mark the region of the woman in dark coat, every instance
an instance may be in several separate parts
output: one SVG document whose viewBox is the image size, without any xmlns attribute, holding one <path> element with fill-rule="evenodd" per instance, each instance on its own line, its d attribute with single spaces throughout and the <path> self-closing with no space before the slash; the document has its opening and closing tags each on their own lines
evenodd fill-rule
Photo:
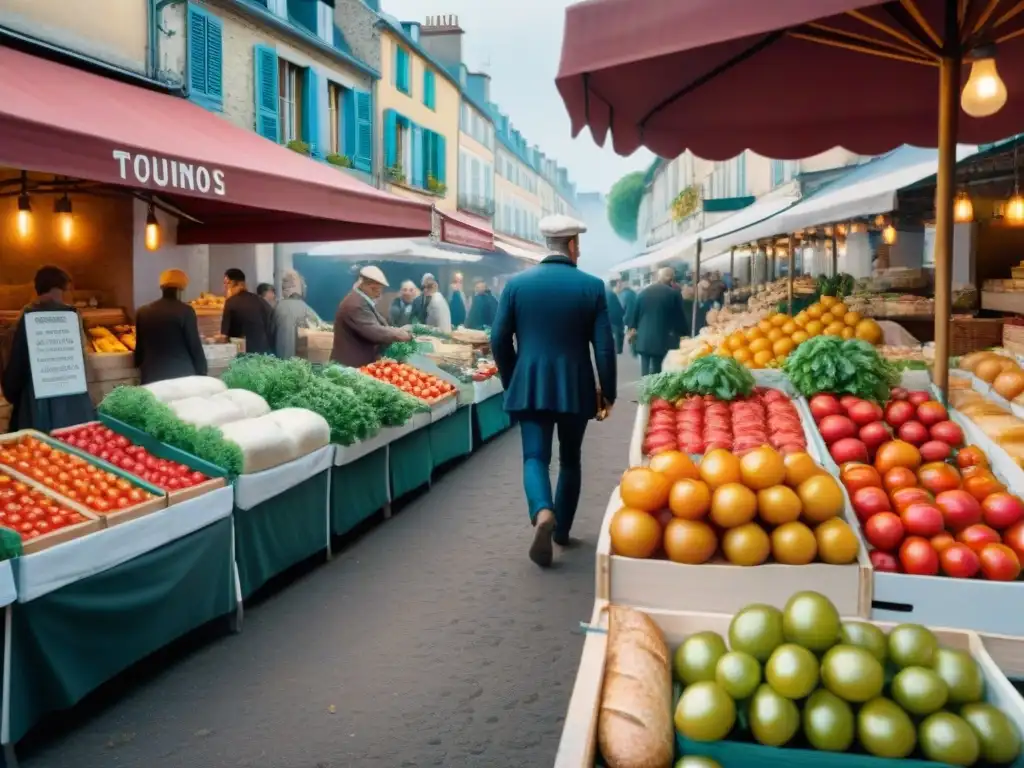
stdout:
<svg viewBox="0 0 1024 768">
<path fill-rule="evenodd" d="M 168 379 L 207 374 L 207 362 L 199 334 L 196 314 L 192 307 L 181 300 L 181 294 L 188 284 L 188 276 L 180 269 L 164 270 L 160 277 L 161 298 L 139 309 L 136 318 L 136 347 L 134 355 L 135 364 L 140 370 L 141 383 L 145 384 Z"/>
<path fill-rule="evenodd" d="M 95 412 L 87 391 L 80 393 L 37 399 L 35 395 L 24 316 L 31 313 L 53 311 L 78 312 L 64 301 L 64 293 L 70 289 L 71 280 L 67 273 L 57 267 L 45 266 L 36 273 L 34 281 L 37 299 L 24 310 L 14 331 L 10 359 L 0 381 L 0 387 L 6 400 L 13 406 L 9 428 L 11 432 L 23 429 L 34 429 L 45 432 L 94 420 Z M 83 337 L 81 368 L 85 368 L 85 342 Z"/>
</svg>

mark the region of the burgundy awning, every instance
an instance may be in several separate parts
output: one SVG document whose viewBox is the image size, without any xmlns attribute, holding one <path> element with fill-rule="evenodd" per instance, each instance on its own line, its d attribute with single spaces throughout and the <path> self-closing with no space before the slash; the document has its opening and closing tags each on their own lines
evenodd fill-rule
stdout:
<svg viewBox="0 0 1024 768">
<path fill-rule="evenodd" d="M 437 211 L 441 218 L 441 241 L 455 245 L 489 251 L 494 251 L 494 236 L 491 224 L 488 220 L 459 212 L 443 211 Z"/>
<path fill-rule="evenodd" d="M 431 206 L 394 196 L 370 186 L 333 167 L 311 159 L 265 139 L 183 99 L 132 86 L 0 46 L 0 165 L 149 190 L 196 221 L 179 220 L 178 243 L 249 243 L 326 241 L 421 236 L 431 233 Z"/>
<path fill-rule="evenodd" d="M 997 40 L 997 66 L 1009 92 L 1009 103 L 995 116 L 977 120 L 960 113 L 959 141 L 986 144 L 1024 129 L 1024 13 L 1018 0 L 903 0 L 592 0 L 569 6 L 557 85 L 570 114 L 574 136 L 587 125 L 600 145 L 610 131 L 615 152 L 625 155 L 644 145 L 663 157 L 674 157 L 687 149 L 706 159 L 726 159 L 748 149 L 773 158 L 803 158 L 839 145 L 861 154 L 877 154 L 904 143 L 935 147 L 938 117 L 938 47 L 933 37 L 944 38 L 943 8 L 966 8 L 967 18 L 960 22 L 966 49 Z"/>
</svg>

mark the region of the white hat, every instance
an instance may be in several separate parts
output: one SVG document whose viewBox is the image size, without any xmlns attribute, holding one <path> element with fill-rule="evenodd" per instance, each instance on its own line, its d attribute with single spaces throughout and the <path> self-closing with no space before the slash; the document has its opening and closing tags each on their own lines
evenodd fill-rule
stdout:
<svg viewBox="0 0 1024 768">
<path fill-rule="evenodd" d="M 559 214 L 545 217 L 540 222 L 539 226 L 542 235 L 547 238 L 564 238 L 573 237 L 586 232 L 587 228 L 585 224 L 568 216 Z"/>
<path fill-rule="evenodd" d="M 359 274 L 361 278 L 375 282 L 385 287 L 389 287 L 389 284 L 383 272 L 379 267 L 372 265 L 368 265 L 360 269 Z"/>
</svg>

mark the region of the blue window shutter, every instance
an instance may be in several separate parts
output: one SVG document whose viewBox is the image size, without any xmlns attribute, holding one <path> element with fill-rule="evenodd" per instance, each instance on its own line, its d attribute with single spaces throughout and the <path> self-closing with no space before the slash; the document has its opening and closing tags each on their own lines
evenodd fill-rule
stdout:
<svg viewBox="0 0 1024 768">
<path fill-rule="evenodd" d="M 411 151 L 412 159 L 412 164 L 410 180 L 413 185 L 423 188 L 426 187 L 426 181 L 424 163 L 424 151 L 423 142 L 425 131 L 420 125 L 412 125 L 410 130 L 412 145 Z"/>
<path fill-rule="evenodd" d="M 312 67 L 307 67 L 304 71 L 302 116 L 302 140 L 310 146 L 310 155 L 319 159 L 324 156 L 324 148 L 322 141 L 320 119 L 320 105 L 319 92 L 324 82 Z"/>
<path fill-rule="evenodd" d="M 287 0 L 287 10 L 290 20 L 298 23 L 313 34 L 317 34 L 317 24 L 318 0 Z"/>
<path fill-rule="evenodd" d="M 340 138 L 341 146 L 341 152 L 349 157 L 354 163 L 357 154 L 358 138 L 356 119 L 356 92 L 351 89 L 345 89 L 342 94 L 342 102 L 339 106 L 341 113 L 341 119 L 343 126 L 343 134 Z"/>
<path fill-rule="evenodd" d="M 222 109 L 223 97 L 223 22 L 215 16 L 207 14 L 207 89 L 206 94 L 211 106 Z"/>
<path fill-rule="evenodd" d="M 346 147 L 346 151 L 351 153 L 351 158 L 356 169 L 366 172 L 373 172 L 373 109 L 371 93 L 362 91 L 353 91 L 355 119 L 355 139 L 353 147 Z"/>
<path fill-rule="evenodd" d="M 446 183 L 446 141 L 444 136 L 436 134 L 436 169 L 435 176 L 439 182 Z"/>
<path fill-rule="evenodd" d="M 254 47 L 254 66 L 255 70 L 254 87 L 256 132 L 262 136 L 276 142 L 279 138 L 279 100 L 278 57 L 276 51 L 271 47 L 259 44 Z"/>
<path fill-rule="evenodd" d="M 188 54 L 187 59 L 189 91 L 190 98 L 197 101 L 203 101 L 207 95 L 207 50 L 208 46 L 207 29 L 207 23 L 208 17 L 205 11 L 190 3 L 187 8 L 187 38 Z"/>
<path fill-rule="evenodd" d="M 434 71 L 424 68 L 423 101 L 424 105 L 431 109 L 435 109 L 435 76 Z"/>
<path fill-rule="evenodd" d="M 390 109 L 385 111 L 384 116 L 384 150 L 385 166 L 389 168 L 394 167 L 397 161 L 396 152 L 396 141 L 395 143 L 397 124 L 396 113 Z"/>
</svg>

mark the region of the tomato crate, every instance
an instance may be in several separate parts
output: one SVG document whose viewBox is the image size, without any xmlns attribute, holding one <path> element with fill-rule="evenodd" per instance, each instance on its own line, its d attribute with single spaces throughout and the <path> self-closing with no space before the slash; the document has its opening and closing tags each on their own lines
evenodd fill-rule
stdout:
<svg viewBox="0 0 1024 768">
<path fill-rule="evenodd" d="M 555 768 L 594 768 L 603 764 L 598 743 L 598 731 L 609 641 L 608 630 L 608 602 L 598 599 L 586 630 L 581 659 L 571 695 L 554 764 Z M 751 765 L 779 767 L 800 766 L 812 768 L 906 768 L 910 766 L 937 766 L 942 764 L 915 759 L 889 760 L 855 752 L 822 752 L 794 747 L 768 747 L 752 742 L 729 739 L 701 743 L 686 741 L 675 731 L 675 760 L 681 756 L 681 747 L 685 747 L 685 754 L 712 758 L 724 766 Z M 985 700 L 1004 713 L 1020 731 L 1024 734 L 1024 702 L 992 656 L 988 640 L 971 631 L 938 629 L 932 631 L 944 647 L 968 652 L 978 664 L 985 679 Z M 671 654 L 687 637 L 703 632 L 713 632 L 727 638 L 732 615 L 727 613 L 668 611 L 653 611 L 640 608 L 660 628 Z M 871 621 L 885 631 L 895 624 Z M 665 703 L 666 707 L 672 707 L 674 696 L 668 696 Z M 1020 768 L 1024 761 L 1019 757 L 1012 765 Z"/>
<path fill-rule="evenodd" d="M 149 494 L 151 498 L 142 498 L 125 506 L 107 510 L 91 507 L 75 497 L 66 495 L 60 491 L 53 477 L 38 478 L 32 473 L 33 467 L 27 473 L 24 467 L 16 466 L 10 467 L 0 456 L 0 469 L 10 468 L 44 486 L 60 499 L 76 502 L 101 520 L 104 528 L 133 520 L 168 506 L 167 495 L 160 489 L 139 479 L 108 462 L 35 430 L 23 430 L 0 436 L 0 452 L 25 438 L 32 438 L 61 453 L 79 458 L 125 483 L 128 487 L 116 487 L 111 490 L 121 490 L 119 497 L 137 490 L 140 494 Z M 102 489 L 104 493 L 112 489 Z"/>
<path fill-rule="evenodd" d="M 734 565 L 717 556 L 704 564 L 692 565 L 660 559 L 638 559 L 613 554 L 610 530 L 612 517 L 623 504 L 617 486 L 613 491 L 602 523 L 596 549 L 596 598 L 613 603 L 633 606 L 643 609 L 685 611 L 734 612 L 755 601 L 782 608 L 793 593 L 812 587 L 830 599 L 842 615 L 867 617 L 871 603 L 871 567 L 862 544 L 857 562 L 845 566 L 816 562 L 805 565 L 787 565 L 771 561 L 755 566 Z M 856 523 L 848 506 L 844 514 L 851 526 Z"/>
<path fill-rule="evenodd" d="M 3 514 L 0 524 L 12 530 L 18 529 L 22 521 L 20 515 L 26 512 L 25 506 L 19 497 L 30 491 L 40 495 L 58 506 L 60 514 L 70 511 L 82 516 L 85 520 L 78 523 L 59 527 L 41 535 L 26 538 L 22 530 L 16 530 L 22 537 L 22 546 L 23 554 L 31 554 L 81 537 L 100 530 L 103 526 L 103 521 L 94 513 L 71 500 L 65 499 L 41 484 L 9 467 L 0 465 L 0 507 Z M 9 519 L 9 515 L 19 515 L 18 519 Z"/>
<path fill-rule="evenodd" d="M 178 463 L 206 476 L 206 480 L 190 487 L 179 489 L 162 489 L 155 487 L 167 496 L 170 507 L 225 486 L 227 472 L 217 466 L 158 441 L 150 436 L 115 419 L 102 416 L 99 421 L 54 431 L 51 436 L 59 439 L 82 427 L 98 425 L 105 426 L 156 458 Z M 150 485 L 133 473 L 120 470 L 141 484 Z"/>
</svg>

